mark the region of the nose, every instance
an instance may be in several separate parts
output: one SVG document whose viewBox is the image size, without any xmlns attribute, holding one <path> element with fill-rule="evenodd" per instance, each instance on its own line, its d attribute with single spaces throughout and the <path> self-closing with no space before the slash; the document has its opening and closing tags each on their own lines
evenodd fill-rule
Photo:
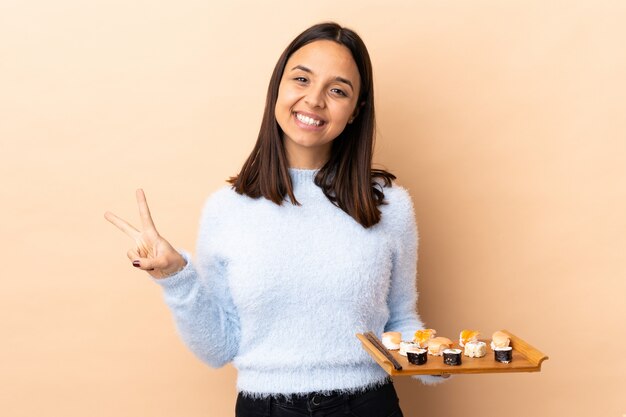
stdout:
<svg viewBox="0 0 626 417">
<path fill-rule="evenodd" d="M 311 87 L 307 93 L 305 97 L 305 103 L 312 108 L 323 108 L 325 103 L 324 100 L 324 92 L 322 88 L 315 88 Z"/>
</svg>

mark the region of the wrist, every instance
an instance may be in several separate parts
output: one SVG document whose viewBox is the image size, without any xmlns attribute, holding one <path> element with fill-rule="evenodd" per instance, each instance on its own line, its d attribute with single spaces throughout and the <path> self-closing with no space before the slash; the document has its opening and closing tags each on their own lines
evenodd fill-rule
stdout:
<svg viewBox="0 0 626 417">
<path fill-rule="evenodd" d="M 176 259 L 171 267 L 165 270 L 163 270 L 163 278 L 167 278 L 177 274 L 181 272 L 187 266 L 187 262 L 183 257 L 179 255 L 178 259 Z"/>
</svg>

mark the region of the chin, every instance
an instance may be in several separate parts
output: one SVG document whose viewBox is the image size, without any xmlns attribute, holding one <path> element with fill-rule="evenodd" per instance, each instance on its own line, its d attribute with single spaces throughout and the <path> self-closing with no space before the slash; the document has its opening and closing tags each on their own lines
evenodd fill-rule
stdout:
<svg viewBox="0 0 626 417">
<path fill-rule="evenodd" d="M 321 151 L 326 149 L 326 144 L 313 143 L 309 142 L 303 142 L 296 142 L 295 145 L 297 148 L 309 150 L 319 150 Z"/>
</svg>

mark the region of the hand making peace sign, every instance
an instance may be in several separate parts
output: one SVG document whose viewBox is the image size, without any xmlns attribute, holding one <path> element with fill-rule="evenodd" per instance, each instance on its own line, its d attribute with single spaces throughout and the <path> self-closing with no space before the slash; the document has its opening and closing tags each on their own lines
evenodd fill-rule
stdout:
<svg viewBox="0 0 626 417">
<path fill-rule="evenodd" d="M 142 231 L 138 230 L 126 221 L 107 211 L 105 214 L 105 218 L 114 225 L 129 236 L 135 241 L 135 248 L 128 250 L 127 255 L 135 267 L 145 270 L 153 277 L 158 279 L 165 278 L 183 269 L 186 265 L 186 261 L 170 244 L 170 243 L 160 236 L 154 225 L 143 190 L 137 189 L 136 195 L 142 226 Z"/>
</svg>

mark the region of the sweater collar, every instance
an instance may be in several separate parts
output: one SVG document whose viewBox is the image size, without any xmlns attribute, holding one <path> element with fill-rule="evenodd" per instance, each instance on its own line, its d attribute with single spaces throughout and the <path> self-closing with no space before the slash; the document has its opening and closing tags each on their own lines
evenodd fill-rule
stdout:
<svg viewBox="0 0 626 417">
<path fill-rule="evenodd" d="M 288 168 L 291 179 L 293 185 L 305 185 L 314 183 L 314 179 L 316 175 L 320 169 L 308 169 L 292 168 Z"/>
</svg>

